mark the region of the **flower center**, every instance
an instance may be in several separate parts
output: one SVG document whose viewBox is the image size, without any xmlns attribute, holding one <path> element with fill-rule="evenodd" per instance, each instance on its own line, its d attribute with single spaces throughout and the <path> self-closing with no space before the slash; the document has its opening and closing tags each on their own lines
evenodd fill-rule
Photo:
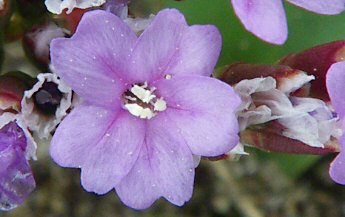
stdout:
<svg viewBox="0 0 345 217">
<path fill-rule="evenodd" d="M 150 119 L 156 115 L 159 112 L 165 111 L 167 107 L 166 102 L 162 97 L 158 98 L 153 92 L 157 89 L 153 87 L 152 88 L 148 87 L 147 81 L 143 84 L 135 84 L 123 94 L 124 108 L 130 112 L 134 116 L 144 119 Z"/>
<path fill-rule="evenodd" d="M 57 84 L 53 82 L 45 82 L 41 88 L 34 94 L 34 101 L 36 106 L 39 110 L 41 112 L 47 115 L 54 115 L 57 109 L 57 108 L 60 104 L 61 98 L 62 100 L 63 95 L 58 88 Z"/>
</svg>

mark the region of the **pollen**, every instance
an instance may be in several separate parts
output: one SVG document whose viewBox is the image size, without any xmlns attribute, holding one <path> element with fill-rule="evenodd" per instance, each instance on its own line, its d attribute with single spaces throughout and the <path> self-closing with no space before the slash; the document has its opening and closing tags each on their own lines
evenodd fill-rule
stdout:
<svg viewBox="0 0 345 217">
<path fill-rule="evenodd" d="M 123 96 L 124 104 L 124 109 L 128 110 L 129 113 L 137 117 L 144 119 L 150 119 L 154 117 L 158 112 L 162 112 L 166 110 L 167 106 L 166 102 L 162 97 L 158 98 L 154 93 L 156 89 L 154 86 L 150 88 L 146 82 L 143 84 L 135 84 L 129 89 L 125 92 Z"/>
</svg>

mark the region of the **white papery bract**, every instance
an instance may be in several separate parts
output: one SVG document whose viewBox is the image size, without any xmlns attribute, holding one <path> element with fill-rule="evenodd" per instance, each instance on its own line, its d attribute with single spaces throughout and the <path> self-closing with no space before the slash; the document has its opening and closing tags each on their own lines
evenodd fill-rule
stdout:
<svg viewBox="0 0 345 217">
<path fill-rule="evenodd" d="M 298 140 L 312 147 L 323 147 L 332 137 L 337 138 L 340 136 L 341 132 L 338 121 L 338 117 L 334 115 L 328 105 L 324 102 L 318 99 L 313 98 L 291 97 L 289 93 L 301 87 L 309 82 L 314 76 L 300 76 L 299 82 L 296 83 L 294 80 L 286 80 L 284 84 L 278 88 L 275 79 L 271 77 L 257 78 L 249 80 L 243 80 L 235 85 L 234 89 L 241 97 L 243 102 L 238 113 L 238 117 L 240 125 L 240 129 L 243 130 L 253 125 L 266 123 L 275 120 L 284 126 L 283 136 Z M 295 82 L 293 85 L 286 83 L 287 82 Z M 296 86 L 297 83 L 301 86 Z"/>
<path fill-rule="evenodd" d="M 52 13 L 56 14 L 60 14 L 66 9 L 67 9 L 66 13 L 68 14 L 72 12 L 74 8 L 78 8 L 85 9 L 87 8 L 100 6 L 105 3 L 106 0 L 45 0 L 45 4 L 48 10 Z"/>
</svg>

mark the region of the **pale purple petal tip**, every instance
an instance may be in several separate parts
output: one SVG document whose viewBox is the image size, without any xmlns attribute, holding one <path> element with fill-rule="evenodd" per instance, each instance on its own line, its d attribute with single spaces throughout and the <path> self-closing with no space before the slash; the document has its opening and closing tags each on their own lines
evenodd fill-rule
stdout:
<svg viewBox="0 0 345 217">
<path fill-rule="evenodd" d="M 342 118 L 344 118 L 345 114 L 345 102 L 344 98 L 345 86 L 345 61 L 343 62 L 334 63 L 329 69 L 326 75 L 326 82 L 327 90 L 331 100 L 333 106 L 338 115 Z"/>
<path fill-rule="evenodd" d="M 218 59 L 221 48 L 221 35 L 215 26 L 209 25 L 194 25 L 189 28 L 184 17 L 180 12 L 174 9 L 165 9 L 158 13 L 154 20 L 151 24 L 140 37 L 134 49 L 130 64 L 129 63 L 130 74 L 127 76 L 135 77 L 140 81 L 162 79 L 166 74 L 177 75 L 191 74 L 209 76 L 211 75 Z M 140 67 L 140 72 L 137 71 Z"/>
<path fill-rule="evenodd" d="M 287 39 L 288 34 L 287 25 L 284 8 L 281 0 L 232 0 L 232 4 L 235 12 L 247 30 L 263 40 L 271 43 L 280 45 L 285 43 Z"/>
<path fill-rule="evenodd" d="M 345 141 L 345 136 L 343 136 L 339 139 L 340 147 L 340 152 L 330 165 L 329 173 L 331 178 L 336 182 L 340 184 L 345 185 L 345 149 L 344 151 L 345 145 L 344 147 Z"/>
<path fill-rule="evenodd" d="M 291 3 L 310 11 L 321 14 L 328 15 L 333 15 L 338 14 L 344 11 L 345 7 L 345 0 L 287 0 Z"/>
</svg>

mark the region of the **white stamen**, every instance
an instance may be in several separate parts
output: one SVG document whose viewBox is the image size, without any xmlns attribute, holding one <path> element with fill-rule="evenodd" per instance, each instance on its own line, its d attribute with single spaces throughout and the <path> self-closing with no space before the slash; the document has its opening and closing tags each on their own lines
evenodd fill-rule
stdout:
<svg viewBox="0 0 345 217">
<path fill-rule="evenodd" d="M 161 98 L 162 99 L 157 99 L 157 100 L 154 104 L 154 110 L 157 111 L 162 111 L 166 110 L 167 106 L 166 107 L 166 102 Z"/>
<path fill-rule="evenodd" d="M 166 74 L 165 77 L 165 79 L 170 80 L 172 77 L 172 75 L 168 74 Z"/>
<path fill-rule="evenodd" d="M 151 119 L 154 115 L 154 113 L 148 108 L 144 108 L 141 106 L 137 104 L 125 104 L 126 109 L 133 115 L 137 117 Z"/>
<path fill-rule="evenodd" d="M 150 119 L 153 117 L 159 112 L 166 110 L 167 106 L 166 102 L 162 97 L 158 99 L 158 97 L 157 96 L 153 94 L 156 89 L 155 87 L 149 87 L 146 81 L 143 85 L 136 85 L 138 84 L 133 85 L 129 92 L 135 96 L 132 96 L 127 94 L 126 93 L 124 97 L 125 101 L 124 107 L 133 115 L 144 119 Z"/>
<path fill-rule="evenodd" d="M 137 97 L 145 103 L 149 103 L 150 101 L 156 97 L 157 96 L 153 95 L 151 91 L 144 89 L 145 87 L 145 85 L 143 86 L 134 85 L 131 89 L 131 92 Z"/>
</svg>

